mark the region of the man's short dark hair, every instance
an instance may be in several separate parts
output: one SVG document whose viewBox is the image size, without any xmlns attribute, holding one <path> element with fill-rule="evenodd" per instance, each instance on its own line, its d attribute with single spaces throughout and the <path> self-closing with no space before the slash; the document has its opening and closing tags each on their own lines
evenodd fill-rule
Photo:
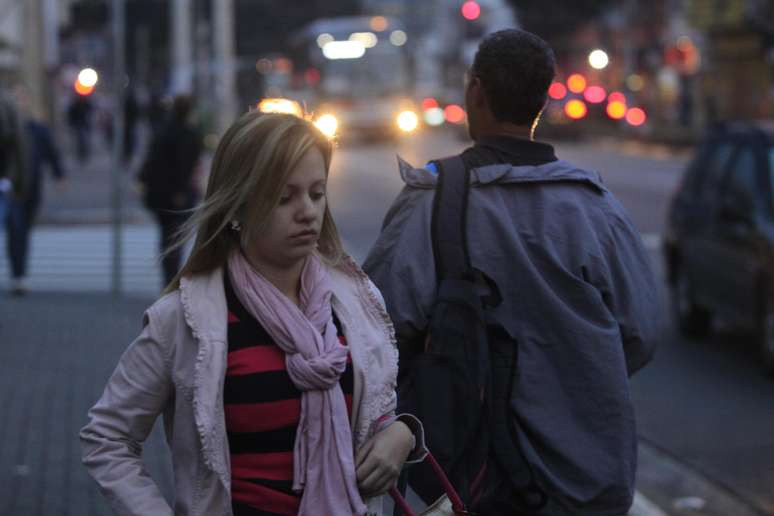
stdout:
<svg viewBox="0 0 774 516">
<path fill-rule="evenodd" d="M 501 122 L 509 122 L 520 125 L 531 125 L 546 102 L 548 89 L 554 77 L 555 69 L 555 58 L 552 49 L 543 39 L 527 31 L 516 29 L 507 29 L 492 33 L 483 39 L 478 48 L 471 71 L 473 76 L 480 79 L 487 100 L 495 118 Z"/>
</svg>

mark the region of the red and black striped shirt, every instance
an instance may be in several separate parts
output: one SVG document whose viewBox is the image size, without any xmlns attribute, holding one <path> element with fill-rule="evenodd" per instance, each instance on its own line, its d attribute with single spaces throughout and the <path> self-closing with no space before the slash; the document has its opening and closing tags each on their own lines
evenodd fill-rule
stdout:
<svg viewBox="0 0 774 516">
<path fill-rule="evenodd" d="M 224 279 L 228 310 L 228 358 L 224 389 L 224 402 L 226 426 L 231 457 L 232 503 L 235 516 L 297 515 L 301 496 L 292 491 L 293 468 L 293 451 L 300 414 L 301 391 L 295 387 L 286 370 L 285 355 L 257 320 L 251 316 L 236 297 L 226 272 Z M 340 381 L 350 416 L 354 381 L 350 358 Z M 340 342 L 346 344 L 339 320 L 333 315 Z"/>
</svg>

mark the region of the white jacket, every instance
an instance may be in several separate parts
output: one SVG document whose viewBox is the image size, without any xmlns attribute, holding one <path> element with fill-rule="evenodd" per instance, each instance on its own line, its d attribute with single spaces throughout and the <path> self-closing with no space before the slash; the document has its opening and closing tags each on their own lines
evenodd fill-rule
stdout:
<svg viewBox="0 0 774 516">
<path fill-rule="evenodd" d="M 182 279 L 180 289 L 159 299 L 145 313 L 143 331 L 122 356 L 101 397 L 89 413 L 90 421 L 81 431 L 83 461 L 116 514 L 145 516 L 168 515 L 204 516 L 231 515 L 231 497 L 230 458 L 224 418 L 223 386 L 227 362 L 227 307 L 223 284 L 223 271 L 219 269 L 209 274 Z M 393 329 L 379 292 L 351 258 L 346 258 L 340 266 L 330 269 L 333 288 L 332 306 L 340 321 L 351 351 L 354 374 L 353 412 L 353 442 L 355 451 L 372 435 L 375 422 L 385 414 L 394 414 L 396 403 L 397 352 Z M 175 506 L 172 510 L 147 472 L 141 459 L 142 444 L 150 432 L 158 415 L 163 413 L 167 441 L 172 453 L 175 485 Z M 381 515 L 381 497 L 368 500 L 369 514 Z M 417 449 L 424 450 L 421 424 L 413 426 L 420 443 Z"/>
</svg>

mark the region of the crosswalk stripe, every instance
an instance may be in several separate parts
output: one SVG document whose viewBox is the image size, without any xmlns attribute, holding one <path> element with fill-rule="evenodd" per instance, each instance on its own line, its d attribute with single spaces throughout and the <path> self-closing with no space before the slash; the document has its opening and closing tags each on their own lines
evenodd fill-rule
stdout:
<svg viewBox="0 0 774 516">
<path fill-rule="evenodd" d="M 90 225 L 76 227 L 42 226 L 33 230 L 28 267 L 28 287 L 34 291 L 107 291 L 111 289 L 112 267 L 112 227 L 108 225 Z M 125 226 L 122 239 L 122 284 L 126 292 L 157 295 L 161 286 L 161 268 L 158 255 L 158 230 L 154 225 Z M 5 252 L 0 252 L 0 290 L 8 290 L 10 286 L 10 266 Z M 661 235 L 654 233 L 641 234 L 644 245 L 650 251 L 657 251 L 661 246 Z M 0 230 L 0 244 L 5 244 L 5 234 Z"/>
<path fill-rule="evenodd" d="M 27 285 L 31 291 L 106 291 L 111 290 L 112 270 L 112 225 L 89 225 L 76 227 L 40 226 L 32 232 Z M 161 276 L 158 252 L 158 231 L 154 225 L 139 226 L 125 226 L 122 236 L 122 260 L 121 269 L 123 290 L 128 293 L 157 295 L 161 287 Z M 10 289 L 10 266 L 6 253 L 0 253 L 0 290 Z M 5 242 L 5 235 L 0 233 L 0 242 Z"/>
</svg>

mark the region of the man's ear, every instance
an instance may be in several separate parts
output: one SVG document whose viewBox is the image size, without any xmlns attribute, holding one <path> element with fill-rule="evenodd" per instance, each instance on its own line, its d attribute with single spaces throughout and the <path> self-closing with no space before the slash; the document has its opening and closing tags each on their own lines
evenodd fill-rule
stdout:
<svg viewBox="0 0 774 516">
<path fill-rule="evenodd" d="M 486 100 L 482 84 L 479 78 L 474 76 L 469 83 L 469 90 L 470 98 L 472 102 L 476 107 L 483 108 L 486 104 Z"/>
</svg>

